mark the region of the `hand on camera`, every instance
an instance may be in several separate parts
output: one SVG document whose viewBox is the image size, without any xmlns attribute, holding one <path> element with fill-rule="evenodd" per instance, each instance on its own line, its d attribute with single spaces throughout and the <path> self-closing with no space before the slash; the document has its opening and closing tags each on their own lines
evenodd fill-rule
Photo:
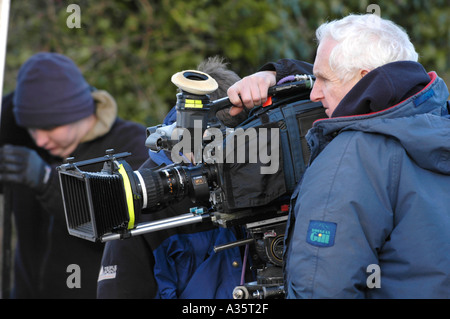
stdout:
<svg viewBox="0 0 450 319">
<path fill-rule="evenodd" d="M 51 169 L 49 165 L 44 161 L 41 158 L 34 150 L 21 146 L 15 146 L 7 144 L 0 148 L 0 183 L 5 182 L 11 182 L 26 185 L 38 192 L 42 192 L 50 177 Z"/>
<path fill-rule="evenodd" d="M 251 108 L 262 104 L 268 99 L 268 89 L 276 84 L 276 73 L 273 71 L 261 71 L 246 77 L 237 82 L 228 89 L 227 93 L 231 103 L 235 106 L 231 108 L 229 113 L 234 116 L 240 113 L 243 109 L 243 107 Z"/>
</svg>

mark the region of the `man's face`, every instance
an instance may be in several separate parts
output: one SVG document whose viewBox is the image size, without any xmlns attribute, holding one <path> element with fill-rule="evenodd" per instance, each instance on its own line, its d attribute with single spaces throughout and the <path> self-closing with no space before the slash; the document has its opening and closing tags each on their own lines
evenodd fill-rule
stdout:
<svg viewBox="0 0 450 319">
<path fill-rule="evenodd" d="M 48 129 L 30 129 L 28 130 L 35 142 L 37 146 L 47 150 L 51 154 L 63 158 L 69 157 L 79 144 L 82 137 L 85 134 L 82 128 L 82 120 L 77 122 Z"/>
<path fill-rule="evenodd" d="M 322 102 L 323 106 L 328 117 L 331 117 L 335 109 L 343 98 L 360 79 L 362 76 L 358 73 L 351 80 L 344 82 L 337 77 L 336 73 L 331 68 L 329 64 L 329 59 L 332 49 L 336 46 L 337 42 L 332 39 L 324 39 L 320 44 L 317 51 L 316 58 L 314 63 L 313 72 L 316 78 L 313 89 L 310 94 L 310 99 L 315 102 L 319 101 Z"/>
</svg>

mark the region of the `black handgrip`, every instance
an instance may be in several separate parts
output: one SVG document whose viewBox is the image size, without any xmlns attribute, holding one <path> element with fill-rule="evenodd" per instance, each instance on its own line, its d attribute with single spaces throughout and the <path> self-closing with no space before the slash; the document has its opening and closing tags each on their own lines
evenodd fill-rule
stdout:
<svg viewBox="0 0 450 319">
<path fill-rule="evenodd" d="M 270 96 L 274 96 L 278 94 L 279 93 L 283 93 L 291 91 L 306 90 L 312 89 L 312 88 L 314 81 L 314 77 L 310 76 L 312 77 L 308 80 L 299 80 L 301 81 L 290 82 L 278 85 L 273 86 L 268 89 L 268 95 Z"/>
<path fill-rule="evenodd" d="M 210 110 L 215 113 L 225 108 L 233 106 L 228 97 L 223 97 L 225 98 L 218 99 L 210 102 L 209 105 Z"/>
<path fill-rule="evenodd" d="M 268 90 L 268 96 L 274 96 L 280 93 L 286 93 L 291 91 L 308 90 L 312 88 L 313 84 L 314 77 L 311 77 L 311 79 L 285 83 L 280 85 L 271 86 Z M 218 99 L 210 102 L 208 106 L 214 114 L 220 110 L 229 107 L 233 106 L 228 97 L 223 97 L 225 98 Z"/>
</svg>

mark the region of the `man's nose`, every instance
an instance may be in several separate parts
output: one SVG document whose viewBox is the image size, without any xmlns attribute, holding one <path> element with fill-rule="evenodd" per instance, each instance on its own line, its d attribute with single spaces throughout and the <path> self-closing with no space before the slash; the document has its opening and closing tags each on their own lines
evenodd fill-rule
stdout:
<svg viewBox="0 0 450 319">
<path fill-rule="evenodd" d="M 316 82 L 313 87 L 313 88 L 310 93 L 310 100 L 314 102 L 318 102 L 322 100 L 324 98 L 321 87 L 320 83 Z"/>
<path fill-rule="evenodd" d="M 41 130 L 37 129 L 32 132 L 32 135 L 35 141 L 37 146 L 42 147 L 43 147 L 47 144 L 49 140 L 47 132 L 45 130 Z"/>
</svg>

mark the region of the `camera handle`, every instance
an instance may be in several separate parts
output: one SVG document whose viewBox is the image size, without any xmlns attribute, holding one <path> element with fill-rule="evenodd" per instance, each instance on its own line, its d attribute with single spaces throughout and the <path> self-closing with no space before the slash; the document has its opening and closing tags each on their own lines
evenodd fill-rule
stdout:
<svg viewBox="0 0 450 319">
<path fill-rule="evenodd" d="M 315 77 L 311 75 L 298 75 L 294 78 L 298 81 L 290 82 L 273 86 L 268 89 L 268 97 L 274 97 L 282 93 L 291 93 L 296 91 L 300 91 L 313 88 Z M 214 114 L 220 110 L 229 107 L 233 106 L 228 97 L 223 98 L 219 99 L 210 102 L 209 107 Z"/>
</svg>

